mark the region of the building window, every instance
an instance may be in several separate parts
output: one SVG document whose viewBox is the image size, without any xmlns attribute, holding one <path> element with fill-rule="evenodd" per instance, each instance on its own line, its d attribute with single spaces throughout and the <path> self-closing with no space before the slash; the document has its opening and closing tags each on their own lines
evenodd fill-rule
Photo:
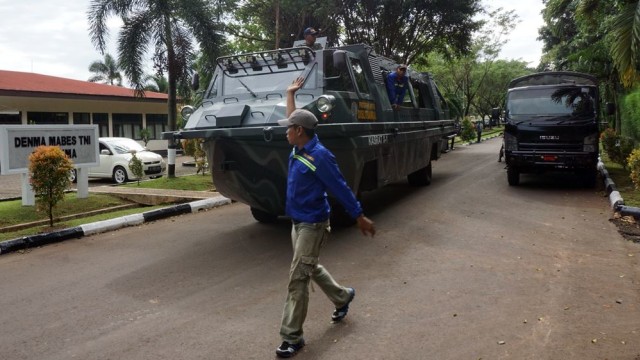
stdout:
<svg viewBox="0 0 640 360">
<path fill-rule="evenodd" d="M 56 112 L 27 112 L 27 116 L 28 124 L 43 125 L 69 125 L 68 113 Z"/>
<path fill-rule="evenodd" d="M 142 114 L 117 114 L 112 114 L 113 122 L 114 137 L 123 137 L 130 138 L 136 140 L 141 140 L 140 132 L 142 128 Z"/>
<path fill-rule="evenodd" d="M 99 137 L 108 137 L 109 135 L 108 113 L 93 113 L 93 124 L 98 125 L 99 133 Z"/>
<path fill-rule="evenodd" d="M 150 130 L 151 134 L 150 139 L 154 139 L 157 140 L 161 139 L 161 134 L 167 130 L 168 124 L 168 115 L 164 114 L 146 114 L 146 128 Z"/>
<path fill-rule="evenodd" d="M 4 112 L 0 111 L 0 124 L 5 125 L 21 125 L 21 113 L 16 111 L 6 111 Z"/>
<path fill-rule="evenodd" d="M 90 114 L 88 113 L 73 113 L 73 123 L 76 124 L 91 124 L 90 119 Z"/>
</svg>

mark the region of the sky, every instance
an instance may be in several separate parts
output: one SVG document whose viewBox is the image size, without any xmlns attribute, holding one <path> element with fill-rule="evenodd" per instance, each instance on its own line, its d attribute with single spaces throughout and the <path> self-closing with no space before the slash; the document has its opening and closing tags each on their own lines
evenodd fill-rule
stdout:
<svg viewBox="0 0 640 360">
<path fill-rule="evenodd" d="M 87 14 L 91 0 L 46 1 L 40 0 L 0 0 L 0 12 L 3 18 L 0 24 L 0 70 L 5 70 L 37 73 L 79 80 L 86 80 L 92 75 L 88 70 L 89 65 L 94 61 L 104 58 L 93 45 L 89 36 Z M 539 28 L 543 23 L 540 12 L 543 7 L 542 0 L 483 0 L 492 8 L 502 7 L 506 9 L 514 9 L 521 21 L 511 34 L 500 55 L 502 59 L 518 59 L 526 61 L 533 67 L 537 66 L 541 55 L 542 43 L 536 40 Z M 121 21 L 113 16 L 108 24 L 110 30 L 107 52 L 117 58 L 116 42 Z"/>
</svg>

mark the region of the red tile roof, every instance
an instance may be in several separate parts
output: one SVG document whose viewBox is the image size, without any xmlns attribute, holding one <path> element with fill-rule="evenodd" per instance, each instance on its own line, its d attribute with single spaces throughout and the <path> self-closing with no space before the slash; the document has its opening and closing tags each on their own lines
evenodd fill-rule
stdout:
<svg viewBox="0 0 640 360">
<path fill-rule="evenodd" d="M 123 87 L 57 77 L 40 74 L 0 70 L 0 91 L 32 92 L 35 93 L 47 93 L 78 95 L 122 97 L 134 98 L 134 90 Z M 160 99 L 167 100 L 169 95 L 150 91 L 145 91 L 145 97 L 149 99 Z"/>
</svg>

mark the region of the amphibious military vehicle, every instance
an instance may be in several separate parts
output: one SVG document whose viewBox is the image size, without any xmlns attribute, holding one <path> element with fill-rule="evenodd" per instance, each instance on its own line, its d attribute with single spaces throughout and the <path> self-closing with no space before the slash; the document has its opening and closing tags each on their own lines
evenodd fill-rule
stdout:
<svg viewBox="0 0 640 360">
<path fill-rule="evenodd" d="M 428 185 L 431 180 L 431 161 L 438 159 L 447 144 L 447 138 L 455 132 L 453 121 L 449 119 L 449 111 L 430 74 L 408 70 L 410 85 L 403 105 L 396 110 L 392 109 L 385 87 L 386 75 L 398 67 L 393 61 L 378 55 L 368 45 L 351 45 L 314 51 L 305 46 L 221 57 L 217 59 L 217 68 L 205 93 L 203 104 L 196 109 L 186 107 L 188 120 L 183 130 L 163 134 L 165 139 L 204 138 L 215 187 L 223 195 L 250 206 L 254 217 L 260 222 L 269 222 L 284 214 L 288 157 L 292 149 L 285 137 L 286 128 L 277 125 L 277 120 L 286 118 L 286 88 L 299 76 L 305 77 L 304 85 L 296 94 L 296 107 L 311 110 L 319 120 L 317 134 L 324 145 L 333 152 L 348 183 L 356 194 L 407 178 L 412 185 Z"/>
</svg>

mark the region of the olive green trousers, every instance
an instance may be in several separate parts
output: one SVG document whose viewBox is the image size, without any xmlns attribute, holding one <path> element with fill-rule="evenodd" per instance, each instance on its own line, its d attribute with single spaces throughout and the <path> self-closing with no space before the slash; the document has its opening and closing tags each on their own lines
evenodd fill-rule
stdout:
<svg viewBox="0 0 640 360">
<path fill-rule="evenodd" d="M 347 303 L 350 295 L 346 288 L 338 284 L 324 267 L 318 264 L 320 250 L 328 239 L 330 228 L 328 221 L 320 223 L 299 223 L 293 225 L 291 234 L 293 251 L 293 258 L 290 270 L 287 296 L 284 308 L 280 333 L 282 340 L 294 344 L 298 343 L 303 337 L 303 325 L 307 314 L 309 298 L 309 285 L 311 278 L 325 294 L 337 309 Z"/>
</svg>

